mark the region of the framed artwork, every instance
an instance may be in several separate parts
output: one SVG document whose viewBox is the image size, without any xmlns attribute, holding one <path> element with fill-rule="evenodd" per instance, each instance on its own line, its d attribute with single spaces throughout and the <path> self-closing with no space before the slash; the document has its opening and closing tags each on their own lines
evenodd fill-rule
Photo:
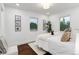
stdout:
<svg viewBox="0 0 79 59">
<path fill-rule="evenodd" d="M 47 30 L 47 24 L 46 20 L 43 20 L 43 30 Z"/>
<path fill-rule="evenodd" d="M 60 31 L 64 31 L 65 29 L 70 27 L 70 16 L 66 16 L 64 17 L 60 17 Z"/>
<path fill-rule="evenodd" d="M 37 31 L 38 29 L 38 18 L 34 17 L 30 17 L 30 30 L 33 31 Z"/>
<path fill-rule="evenodd" d="M 15 32 L 20 32 L 21 30 L 21 16 L 19 15 L 15 15 Z"/>
</svg>

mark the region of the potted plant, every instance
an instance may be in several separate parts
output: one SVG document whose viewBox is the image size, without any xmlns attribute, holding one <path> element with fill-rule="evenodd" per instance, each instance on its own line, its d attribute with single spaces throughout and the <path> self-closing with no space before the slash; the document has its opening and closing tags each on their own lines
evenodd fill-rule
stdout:
<svg viewBox="0 0 79 59">
<path fill-rule="evenodd" d="M 47 32 L 50 33 L 51 31 L 51 35 L 54 35 L 54 31 L 52 30 L 52 26 L 50 21 L 48 21 L 47 26 Z"/>
</svg>

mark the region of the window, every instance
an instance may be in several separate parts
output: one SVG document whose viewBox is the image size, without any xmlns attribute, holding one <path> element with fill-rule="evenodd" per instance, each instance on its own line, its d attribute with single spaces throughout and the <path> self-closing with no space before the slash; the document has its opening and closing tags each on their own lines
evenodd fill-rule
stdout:
<svg viewBox="0 0 79 59">
<path fill-rule="evenodd" d="M 65 29 L 70 27 L 70 17 L 68 16 L 64 17 L 61 17 L 60 20 L 60 31 L 64 31 Z"/>
</svg>

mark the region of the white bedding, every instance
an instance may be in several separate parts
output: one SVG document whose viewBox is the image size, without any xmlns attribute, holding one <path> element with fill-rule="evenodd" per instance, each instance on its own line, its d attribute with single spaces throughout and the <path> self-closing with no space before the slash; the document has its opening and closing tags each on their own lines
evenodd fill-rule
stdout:
<svg viewBox="0 0 79 59">
<path fill-rule="evenodd" d="M 63 54 L 74 54 L 74 47 L 75 49 L 74 45 L 75 46 L 74 42 L 61 42 L 59 38 L 57 37 L 52 37 L 54 38 L 50 38 L 48 42 L 49 44 L 48 48 L 51 50 L 49 50 L 52 54 L 54 51 L 56 55 L 56 53 Z"/>
<path fill-rule="evenodd" d="M 49 52 L 53 54 L 75 54 L 74 51 L 75 47 L 75 43 L 71 41 L 69 42 L 61 42 L 61 37 L 63 33 L 59 33 L 54 35 L 46 34 L 39 35 L 37 40 L 36 41 L 38 46 Z"/>
</svg>

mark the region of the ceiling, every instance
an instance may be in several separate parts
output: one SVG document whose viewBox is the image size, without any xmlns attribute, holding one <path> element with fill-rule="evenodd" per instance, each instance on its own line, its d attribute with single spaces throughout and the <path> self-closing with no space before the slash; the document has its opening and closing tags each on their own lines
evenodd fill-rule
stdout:
<svg viewBox="0 0 79 59">
<path fill-rule="evenodd" d="M 41 3 L 20 3 L 20 6 L 18 8 L 15 3 L 6 3 L 3 5 L 10 7 L 17 8 L 29 11 L 38 13 L 43 14 L 54 14 L 67 10 L 74 8 L 79 7 L 79 3 L 56 3 L 51 5 L 49 9 L 46 10 L 42 8 L 43 7 L 39 4 Z"/>
</svg>

